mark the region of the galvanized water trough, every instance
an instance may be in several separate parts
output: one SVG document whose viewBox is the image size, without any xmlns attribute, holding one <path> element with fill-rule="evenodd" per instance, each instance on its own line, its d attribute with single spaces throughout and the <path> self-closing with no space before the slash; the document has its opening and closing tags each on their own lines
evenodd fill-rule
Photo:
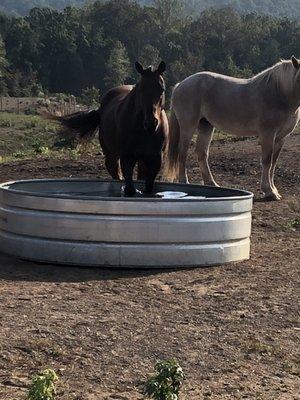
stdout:
<svg viewBox="0 0 300 400">
<path fill-rule="evenodd" d="M 9 182 L 0 186 L 0 251 L 20 258 L 42 262 L 86 266 L 149 267 L 199 266 L 219 264 L 249 259 L 251 226 L 252 194 L 241 190 L 188 185 L 160 183 L 156 184 L 156 192 L 177 191 L 184 192 L 180 198 L 143 197 L 127 198 L 121 196 L 122 182 L 81 179 L 39 180 Z"/>
</svg>

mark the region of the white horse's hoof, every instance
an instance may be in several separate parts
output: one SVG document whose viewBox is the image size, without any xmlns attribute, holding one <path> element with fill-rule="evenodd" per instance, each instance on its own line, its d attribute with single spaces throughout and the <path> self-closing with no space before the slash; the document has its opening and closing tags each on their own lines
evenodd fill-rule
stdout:
<svg viewBox="0 0 300 400">
<path fill-rule="evenodd" d="M 220 185 L 219 185 L 214 181 L 210 181 L 204 184 L 207 186 L 216 187 L 220 187 Z"/>
<path fill-rule="evenodd" d="M 189 184 L 189 180 L 187 179 L 180 179 L 179 178 L 178 183 L 183 184 Z"/>
<path fill-rule="evenodd" d="M 282 199 L 282 197 L 276 188 L 275 188 L 274 192 L 279 199 Z"/>
<path fill-rule="evenodd" d="M 266 201 L 280 201 L 282 197 L 282 196 L 278 194 L 280 193 L 271 193 L 266 195 L 265 194 L 264 201 L 268 202 Z"/>
</svg>

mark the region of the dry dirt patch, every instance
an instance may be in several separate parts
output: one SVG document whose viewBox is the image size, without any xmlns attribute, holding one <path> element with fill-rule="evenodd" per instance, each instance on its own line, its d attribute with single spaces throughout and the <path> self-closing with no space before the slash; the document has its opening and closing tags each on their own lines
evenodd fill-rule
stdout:
<svg viewBox="0 0 300 400">
<path fill-rule="evenodd" d="M 277 175 L 278 187 L 285 198 L 281 203 L 254 203 L 253 219 L 252 256 L 250 261 L 211 268 L 182 269 L 167 271 L 142 271 L 68 268 L 33 264 L 0 255 L 0 398 L 4 400 L 23 398 L 30 375 L 46 367 L 54 368 L 60 375 L 58 398 L 64 400 L 139 399 L 138 386 L 148 375 L 157 359 L 176 357 L 187 373 L 182 399 L 243 399 L 284 400 L 299 399 L 299 231 L 293 222 L 299 218 L 299 159 L 300 135 L 290 137 L 280 160 Z M 259 148 L 254 140 L 236 142 L 215 142 L 211 153 L 212 167 L 220 184 L 253 190 L 258 198 L 259 166 Z M 105 176 L 102 159 L 86 158 L 79 161 L 42 159 L 0 164 L 0 180 L 42 177 L 84 176 Z M 199 172 L 195 158 L 192 154 L 189 160 L 193 181 L 199 180 Z"/>
</svg>

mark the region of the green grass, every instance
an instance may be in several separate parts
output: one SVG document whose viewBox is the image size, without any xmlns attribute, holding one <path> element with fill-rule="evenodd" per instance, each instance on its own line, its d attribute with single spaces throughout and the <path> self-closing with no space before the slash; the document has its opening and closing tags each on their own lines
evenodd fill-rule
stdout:
<svg viewBox="0 0 300 400">
<path fill-rule="evenodd" d="M 43 156 L 48 156 L 52 158 L 56 158 L 67 157 L 73 159 L 80 158 L 82 151 L 87 149 L 80 145 L 76 148 L 68 148 L 57 145 L 59 138 L 56 133 L 58 128 L 56 123 L 38 116 L 18 115 L 11 113 L 0 113 L 0 163 L 12 161 L 20 159 L 34 159 Z M 97 148 L 96 141 L 88 147 L 88 151 L 93 152 L 99 151 L 99 145 Z"/>
<path fill-rule="evenodd" d="M 0 113 L 0 161 L 5 161 L 11 159 L 16 159 L 30 157 L 47 152 L 47 150 L 54 146 L 56 127 L 54 123 L 37 116 L 18 115 L 10 113 Z"/>
<path fill-rule="evenodd" d="M 22 159 L 34 159 L 43 156 L 48 156 L 52 158 L 57 158 L 66 157 L 74 159 L 79 159 L 84 151 L 85 155 L 87 151 L 91 154 L 99 153 L 99 144 L 96 138 L 87 148 L 80 146 L 75 149 L 59 146 L 55 143 L 59 140 L 57 133 L 57 124 L 52 121 L 44 119 L 39 116 L 34 116 L 21 114 L 19 115 L 11 113 L 0 113 L 0 162 L 7 162 Z M 248 137 L 239 137 L 231 136 L 217 130 L 214 135 L 214 141 L 225 142 L 233 141 L 248 140 Z M 298 127 L 295 133 L 299 133 L 300 127 Z"/>
</svg>

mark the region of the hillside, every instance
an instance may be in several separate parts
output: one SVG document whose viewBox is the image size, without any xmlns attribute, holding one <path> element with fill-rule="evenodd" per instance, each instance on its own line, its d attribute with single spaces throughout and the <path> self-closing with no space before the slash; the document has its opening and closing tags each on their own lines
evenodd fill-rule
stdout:
<svg viewBox="0 0 300 400">
<path fill-rule="evenodd" d="M 85 0 L 0 0 L 0 11 L 15 15 L 26 15 L 32 7 L 50 7 L 58 9 L 62 9 L 70 5 L 78 6 L 82 6 L 85 2 Z"/>
<path fill-rule="evenodd" d="M 300 18 L 300 0 L 179 0 L 177 1 L 184 1 L 186 10 L 193 13 L 199 13 L 206 9 L 211 7 L 218 8 L 230 5 L 240 13 L 249 13 L 254 12 L 268 14 L 275 16 L 286 16 Z M 0 10 L 10 14 L 21 15 L 27 14 L 31 8 L 38 6 L 39 7 L 50 7 L 58 9 L 62 9 L 67 6 L 72 5 L 77 6 L 81 6 L 86 3 L 86 0 L 0 0 Z M 135 0 L 139 3 L 145 5 L 153 5 L 155 0 Z"/>
<path fill-rule="evenodd" d="M 248 13 L 255 12 L 259 13 L 270 14 L 274 16 L 281 16 L 300 17 L 300 0 L 233 0 L 193 0 L 186 3 L 199 12 L 200 12 L 209 7 L 223 7 L 229 5 L 241 13 Z"/>
<path fill-rule="evenodd" d="M 185 3 L 185 7 L 188 12 L 199 13 L 208 8 L 219 8 L 227 6 L 230 6 L 240 13 L 252 13 L 269 14 L 275 16 L 286 16 L 294 18 L 300 18 L 300 0 L 181 0 Z M 139 2 L 146 5 L 150 5 L 153 4 L 154 0 L 140 0 Z"/>
</svg>

